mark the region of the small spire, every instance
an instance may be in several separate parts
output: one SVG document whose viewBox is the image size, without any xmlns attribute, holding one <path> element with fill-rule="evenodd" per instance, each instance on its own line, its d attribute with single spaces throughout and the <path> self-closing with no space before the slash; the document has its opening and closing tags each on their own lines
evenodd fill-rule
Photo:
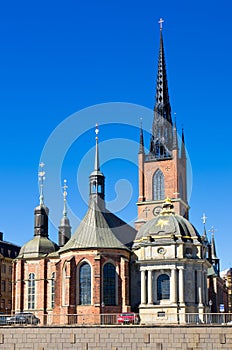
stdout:
<svg viewBox="0 0 232 350">
<path fill-rule="evenodd" d="M 95 156 L 95 162 L 94 169 L 95 171 L 99 171 L 100 170 L 99 159 L 98 143 L 98 135 L 99 131 L 98 124 L 96 124 L 95 134 L 96 134 L 95 140 L 96 140 Z"/>
<path fill-rule="evenodd" d="M 216 251 L 215 241 L 214 234 L 216 230 L 213 225 L 209 231 L 210 233 L 211 231 L 211 251 L 212 259 L 215 260 L 219 260 L 217 256 Z"/>
<path fill-rule="evenodd" d="M 95 141 L 96 139 L 95 158 L 94 165 L 94 169 L 92 173 L 91 173 L 89 177 L 90 181 L 90 202 L 91 204 L 92 200 L 96 201 L 103 208 L 105 204 L 104 203 L 105 194 L 104 187 L 104 182 L 105 178 L 103 174 L 100 170 L 99 154 L 98 145 L 98 137 L 99 131 L 98 124 L 96 124 L 95 135 L 96 133 Z"/>
<path fill-rule="evenodd" d="M 140 144 L 139 153 L 144 153 L 144 142 L 143 133 L 142 122 L 142 118 L 140 118 Z"/>
<path fill-rule="evenodd" d="M 67 193 L 67 188 L 68 188 L 67 184 L 67 180 L 65 179 L 64 178 L 63 193 L 64 201 L 63 216 L 66 217 L 67 217 L 67 199 L 66 201 Z"/>
<path fill-rule="evenodd" d="M 173 130 L 173 148 L 172 146 L 173 150 L 179 149 L 178 148 L 178 142 L 177 131 L 176 122 L 176 118 L 175 118 Z"/>
<path fill-rule="evenodd" d="M 65 245 L 67 243 L 71 236 L 71 229 L 70 222 L 67 216 L 67 188 L 68 188 L 67 184 L 67 180 L 65 178 L 63 188 L 64 205 L 63 212 L 63 216 L 60 222 L 58 237 L 59 246 L 61 247 Z"/>
<path fill-rule="evenodd" d="M 39 196 L 40 201 L 40 205 L 41 207 L 44 203 L 43 189 L 45 177 L 45 172 L 43 168 L 44 168 L 45 165 L 42 161 L 39 165 L 39 169 L 40 168 L 38 173 L 38 177 L 40 189 L 40 198 Z"/>
<path fill-rule="evenodd" d="M 202 221 L 204 226 L 204 231 L 203 236 L 205 240 L 208 240 L 207 235 L 206 228 L 206 224 L 207 218 L 205 213 L 204 212 L 201 218 Z"/>
<path fill-rule="evenodd" d="M 160 29 L 162 32 L 164 20 L 163 18 L 160 18 L 158 22 L 160 25 Z"/>
<path fill-rule="evenodd" d="M 182 127 L 182 137 L 181 152 L 181 157 L 182 159 L 186 159 L 186 155 L 185 142 L 184 134 L 184 130 Z"/>
</svg>

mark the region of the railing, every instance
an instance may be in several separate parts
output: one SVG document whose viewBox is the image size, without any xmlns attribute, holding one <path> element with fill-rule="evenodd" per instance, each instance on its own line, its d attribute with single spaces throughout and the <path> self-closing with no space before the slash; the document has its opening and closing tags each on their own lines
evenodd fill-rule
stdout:
<svg viewBox="0 0 232 350">
<path fill-rule="evenodd" d="M 138 314 L 132 314 L 135 316 L 130 319 L 120 320 L 119 314 L 72 314 L 56 315 L 50 314 L 40 315 L 36 313 L 33 315 L 27 315 L 24 317 L 18 317 L 18 314 L 10 316 L 8 315 L 0 315 L 0 327 L 8 325 L 9 326 L 51 326 L 77 326 L 100 325 L 140 325 L 146 325 L 142 318 L 141 320 Z M 165 315 L 165 317 L 158 317 L 154 314 L 150 314 L 150 318 L 149 325 L 163 325 L 167 324 L 186 325 L 200 325 L 204 326 L 219 325 L 232 325 L 232 313 L 207 313 L 203 314 L 195 313 L 190 313 L 182 314 L 170 313 Z"/>
</svg>

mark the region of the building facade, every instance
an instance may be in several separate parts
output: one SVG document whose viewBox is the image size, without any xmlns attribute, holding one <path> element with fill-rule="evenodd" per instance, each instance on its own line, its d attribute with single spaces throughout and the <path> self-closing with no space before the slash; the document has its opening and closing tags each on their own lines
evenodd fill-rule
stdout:
<svg viewBox="0 0 232 350">
<path fill-rule="evenodd" d="M 11 313 L 12 307 L 12 262 L 16 257 L 19 253 L 20 249 L 20 247 L 12 243 L 3 240 L 3 234 L 4 233 L 0 232 L 0 274 L 1 278 L 0 293 L 1 298 L 0 311 L 2 313 L 7 313 L 5 314 Z"/>
</svg>

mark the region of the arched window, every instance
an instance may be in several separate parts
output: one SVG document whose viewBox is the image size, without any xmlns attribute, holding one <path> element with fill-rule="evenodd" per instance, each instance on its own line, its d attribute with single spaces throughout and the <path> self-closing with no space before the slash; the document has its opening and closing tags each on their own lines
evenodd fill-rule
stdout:
<svg viewBox="0 0 232 350">
<path fill-rule="evenodd" d="M 82 305 L 90 305 L 91 303 L 91 268 L 89 264 L 87 263 L 83 263 L 80 268 L 79 273 L 79 304 Z"/>
<path fill-rule="evenodd" d="M 55 304 L 55 272 L 53 272 L 51 278 L 51 308 L 54 308 Z"/>
<path fill-rule="evenodd" d="M 108 263 L 104 265 L 103 272 L 103 301 L 105 305 L 116 305 L 116 270 L 114 265 L 110 263 Z"/>
<path fill-rule="evenodd" d="M 68 304 L 66 296 L 67 296 L 67 288 L 66 284 L 67 278 L 67 263 L 65 262 L 62 272 L 62 305 L 64 306 Z"/>
<path fill-rule="evenodd" d="M 168 275 L 167 274 L 163 274 L 159 276 L 157 280 L 157 299 L 160 300 L 166 299 L 170 299 L 170 279 Z"/>
<path fill-rule="evenodd" d="M 164 181 L 164 176 L 161 170 L 159 168 L 155 173 L 153 177 L 153 200 L 162 200 L 165 198 Z"/>
<path fill-rule="evenodd" d="M 34 273 L 30 273 L 29 275 L 28 284 L 28 309 L 34 309 L 35 307 L 35 275 Z"/>
</svg>

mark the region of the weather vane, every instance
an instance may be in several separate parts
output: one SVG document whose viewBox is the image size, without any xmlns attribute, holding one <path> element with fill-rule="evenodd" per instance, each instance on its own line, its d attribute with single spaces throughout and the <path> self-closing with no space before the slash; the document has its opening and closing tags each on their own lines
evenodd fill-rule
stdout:
<svg viewBox="0 0 232 350">
<path fill-rule="evenodd" d="M 164 19 L 163 18 L 159 18 L 161 19 L 157 22 L 160 24 L 160 29 L 161 31 L 163 27 Z"/>
<path fill-rule="evenodd" d="M 64 192 L 63 190 L 64 204 L 63 215 L 66 216 L 67 216 L 67 208 L 66 204 L 67 200 L 66 197 L 67 199 L 67 188 L 68 188 L 67 184 L 67 180 L 65 179 L 64 178 L 64 183 L 63 188 Z"/>
<path fill-rule="evenodd" d="M 43 168 L 44 168 L 45 165 L 42 161 L 39 165 L 40 168 L 38 173 L 38 177 L 40 189 L 40 205 L 43 205 L 43 198 L 44 200 L 43 193 L 43 189 L 45 177 L 45 172 Z"/>
<path fill-rule="evenodd" d="M 96 133 L 96 140 L 98 140 L 98 135 L 99 131 L 98 124 L 96 124 L 95 135 Z"/>
</svg>

